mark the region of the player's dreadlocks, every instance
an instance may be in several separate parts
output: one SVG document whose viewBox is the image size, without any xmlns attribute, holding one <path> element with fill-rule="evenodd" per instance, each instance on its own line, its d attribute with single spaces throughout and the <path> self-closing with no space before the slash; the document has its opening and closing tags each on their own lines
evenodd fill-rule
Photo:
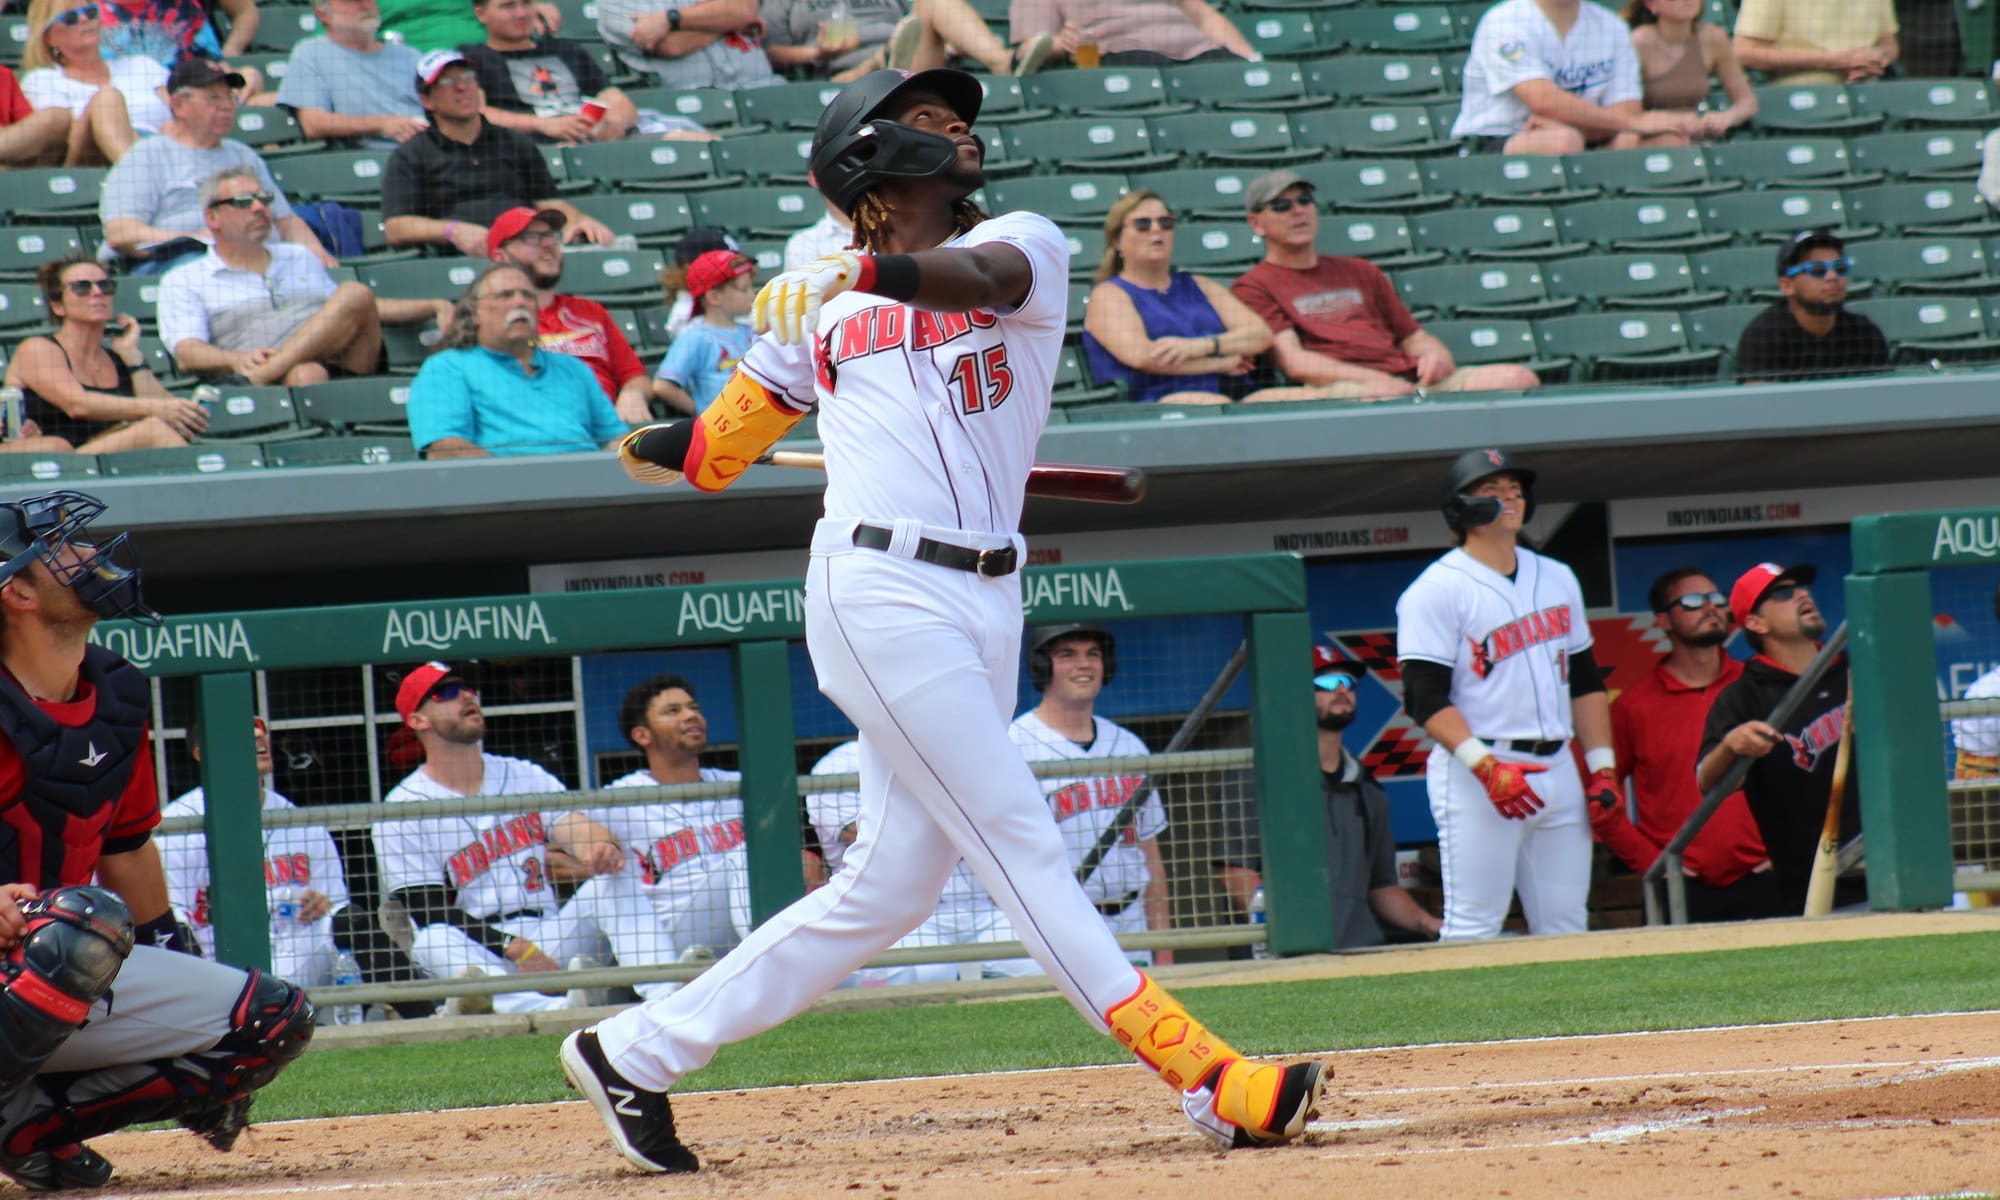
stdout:
<svg viewBox="0 0 2000 1200">
<path fill-rule="evenodd" d="M 857 202 L 852 215 L 854 235 L 850 246 L 864 253 L 875 254 L 886 252 L 886 240 L 893 221 L 893 210 L 877 191 L 870 191 Z M 967 196 L 952 201 L 955 234 L 963 234 L 989 217 Z"/>
</svg>

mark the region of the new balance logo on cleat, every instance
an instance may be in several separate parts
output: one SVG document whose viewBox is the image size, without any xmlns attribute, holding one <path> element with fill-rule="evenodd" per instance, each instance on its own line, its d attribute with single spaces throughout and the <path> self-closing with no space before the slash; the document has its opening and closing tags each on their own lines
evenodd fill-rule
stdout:
<svg viewBox="0 0 2000 1200">
<path fill-rule="evenodd" d="M 615 1100 L 612 1110 L 623 1116 L 639 1118 L 644 1115 L 636 1106 L 637 1093 L 631 1089 L 613 1086 L 606 1089 Z"/>
<path fill-rule="evenodd" d="M 605 1057 L 593 1027 L 570 1034 L 563 1042 L 558 1056 L 568 1082 L 592 1104 L 622 1156 L 642 1170 L 659 1173 L 684 1173 L 698 1171 L 698 1158 L 678 1140 L 667 1095 L 639 1088 L 620 1076 Z"/>
</svg>

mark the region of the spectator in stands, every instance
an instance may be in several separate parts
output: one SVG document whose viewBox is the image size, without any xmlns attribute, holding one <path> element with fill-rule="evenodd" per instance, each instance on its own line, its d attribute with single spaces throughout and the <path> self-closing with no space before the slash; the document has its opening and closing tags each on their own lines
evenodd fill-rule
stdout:
<svg viewBox="0 0 2000 1200">
<path fill-rule="evenodd" d="M 175 268 L 163 278 L 158 299 L 159 334 L 183 372 L 260 385 L 300 386 L 328 381 L 332 370 L 347 375 L 374 374 L 381 355 L 381 322 L 410 323 L 434 318 L 440 329 L 448 328 L 453 310 L 447 301 L 378 299 L 371 288 L 354 280 L 337 284 L 318 260 L 300 246 L 269 242 L 272 198 L 252 169 L 227 166 L 202 181 L 199 194 L 212 244 L 207 253 Z"/>
<path fill-rule="evenodd" d="M 1264 320 L 1274 333 L 1272 355 L 1278 368 L 1291 379 L 1318 388 L 1320 397 L 1377 400 L 1425 392 L 1532 389 L 1540 379 L 1527 367 L 1499 363 L 1459 369 L 1444 344 L 1421 329 L 1382 270 L 1361 259 L 1317 254 L 1318 215 L 1312 186 L 1293 171 L 1281 170 L 1259 177 L 1246 188 L 1249 226 L 1265 240 L 1266 258 L 1236 281 L 1231 291 Z"/>
<path fill-rule="evenodd" d="M 420 54 L 404 45 L 384 41 L 378 35 L 382 20 L 375 0 L 318 0 L 313 10 L 326 34 L 298 42 L 276 96 L 279 104 L 293 110 L 306 137 L 347 143 L 364 148 L 393 149 L 429 125 L 415 85 Z"/>
<path fill-rule="evenodd" d="M 200 405 L 169 393 L 154 375 L 138 346 L 140 326 L 132 316 L 113 311 L 117 284 L 100 264 L 83 257 L 45 263 L 36 274 L 49 314 L 60 323 L 53 335 L 29 337 L 20 342 L 7 366 L 5 385 L 24 389 L 24 414 L 47 436 L 64 439 L 84 454 L 180 446 L 199 436 L 208 420 Z M 117 328 L 107 341 L 107 327 Z"/>
<path fill-rule="evenodd" d="M 73 452 L 75 448 L 66 439 L 44 434 L 36 421 L 24 419 L 18 437 L 0 439 L 0 453 L 56 454 Z"/>
<path fill-rule="evenodd" d="M 701 255 L 687 268 L 686 283 L 695 318 L 670 346 L 655 375 L 670 404 L 681 413 L 700 413 L 717 396 L 754 340 L 748 320 L 755 295 L 755 263 L 731 250 L 712 250 Z"/>
<path fill-rule="evenodd" d="M 1183 63 L 1261 59 L 1242 32 L 1205 0 L 1011 0 L 1009 15 L 1010 37 L 1023 48 L 1042 35 L 1054 38 L 1054 54 L 1080 66 L 1088 66 L 1092 50 L 1101 65 L 1168 66 Z"/>
<path fill-rule="evenodd" d="M 736 252 L 740 249 L 735 239 L 720 229 L 709 227 L 695 227 L 682 236 L 677 243 L 670 262 L 662 270 L 660 280 L 668 313 L 666 330 L 670 337 L 677 338 L 685 331 L 693 318 L 693 299 L 686 287 L 687 269 L 695 259 L 712 250 L 725 249 Z"/>
<path fill-rule="evenodd" d="M 204 59 L 189 59 L 176 66 L 166 82 L 173 116 L 157 135 L 137 142 L 108 173 L 99 207 L 105 238 L 98 255 L 107 261 L 122 255 L 133 274 L 157 274 L 205 251 L 206 224 L 197 193 L 199 182 L 226 166 L 250 167 L 273 200 L 274 237 L 304 247 L 329 268 L 339 265 L 308 226 L 293 212 L 262 160 L 249 146 L 225 136 L 234 125 L 238 105 L 233 89 L 241 85 L 242 77 Z"/>
<path fill-rule="evenodd" d="M 66 109 L 35 110 L 24 94 L 20 82 L 10 68 L 0 67 L 0 167 L 46 166 L 63 162 L 70 139 L 72 118 Z"/>
<path fill-rule="evenodd" d="M 2000 775 L 2000 715 L 1954 718 L 1951 725 L 1955 751 L 1954 777 L 1960 779 L 1991 778 Z M 1968 687 L 1962 698 L 1966 700 L 1988 700 L 2000 698 L 2000 665 L 1996 665 Z M 1992 603 L 1996 619 L 2000 621 L 2000 587 L 1996 587 Z"/>
<path fill-rule="evenodd" d="M 600 0 L 598 23 L 601 34 L 632 70 L 654 77 L 660 86 L 675 89 L 712 87 L 735 91 L 779 85 L 781 81 L 762 47 L 758 0 L 702 0 L 676 8 L 673 0 Z"/>
<path fill-rule="evenodd" d="M 1752 120 L 1758 111 L 1757 98 L 1727 32 L 1702 19 L 1703 0 L 1630 0 L 1623 12 L 1639 62 L 1645 110 L 1695 113 L 1698 122 L 1689 135 L 1699 140 L 1714 141 L 1726 138 L 1733 129 Z M 1731 102 L 1726 109 L 1697 113 L 1708 98 L 1712 79 L 1720 83 Z"/>
<path fill-rule="evenodd" d="M 489 258 L 521 268 L 536 285 L 539 310 L 539 344 L 543 349 L 575 357 L 589 366 L 607 397 L 612 400 L 620 418 L 629 423 L 645 423 L 653 418 L 651 402 L 656 390 L 646 368 L 604 306 L 586 298 L 556 293 L 564 265 L 560 234 L 565 218 L 560 211 L 517 208 L 501 213 L 488 232 Z"/>
<path fill-rule="evenodd" d="M 821 257 L 847 249 L 853 238 L 851 221 L 828 200 L 823 215 L 819 221 L 791 235 L 786 242 L 783 261 L 785 270 L 795 270 Z"/>
<path fill-rule="evenodd" d="M 1464 69 L 1462 107 L 1450 135 L 1469 142 L 1472 153 L 1575 154 L 1589 147 L 1627 148 L 1644 145 L 1680 145 L 1699 135 L 1699 120 L 1693 112 L 1646 112 L 1638 60 L 1629 31 L 1609 10 L 1583 0 L 1503 0 L 1481 16 Z"/>
<path fill-rule="evenodd" d="M 1898 20 L 1893 0 L 1743 0 L 1733 30 L 1735 48 L 1744 68 L 1765 72 L 1769 83 L 1780 85 L 1855 83 L 1881 78 L 1900 57 Z"/>
<path fill-rule="evenodd" d="M 556 185 L 540 152 L 526 136 L 494 125 L 481 115 L 483 101 L 474 66 L 457 51 L 433 51 L 423 56 L 416 80 L 425 107 L 431 114 L 431 126 L 398 147 L 387 163 L 382 189 L 385 232 L 391 245 L 442 245 L 484 260 L 489 222 L 509 208 L 528 206 L 561 211 L 566 219 L 564 240 L 609 244 L 614 236 L 606 226 L 558 198 Z"/>
<path fill-rule="evenodd" d="M 1224 286 L 1206 278 L 1171 270 L 1176 220 L 1157 193 L 1142 188 L 1128 193 L 1112 205 L 1105 222 L 1105 248 L 1087 308 L 1083 344 L 1094 383 L 1124 382 L 1134 403 L 1219 404 L 1231 401 L 1221 390 L 1223 376 L 1246 377 L 1273 340 L 1269 325 Z M 1305 399 L 1320 395 L 1313 387 L 1289 387 L 1258 390 L 1242 397 L 1246 401 Z"/>
<path fill-rule="evenodd" d="M 966 0 L 765 0 L 759 12 L 766 26 L 766 51 L 771 62 L 786 70 L 801 69 L 845 82 L 884 67 L 912 71 L 942 67 L 956 55 L 975 60 L 995 75 L 1026 75 L 1049 59 L 1055 40 L 1046 34 L 1029 39 L 1011 52 Z M 844 25 L 831 18 L 836 7 L 844 7 L 850 15 Z"/>
<path fill-rule="evenodd" d="M 223 61 L 249 51 L 261 19 L 254 0 L 217 0 L 212 4 L 199 0 L 98 0 L 104 56 L 113 60 L 132 56 L 148 58 L 169 71 L 189 57 Z M 245 103 L 262 88 L 262 75 L 254 70 L 239 71 L 245 82 L 235 85 Z M 228 39 L 222 40 L 209 17 L 218 9 L 230 19 Z"/>
<path fill-rule="evenodd" d="M 36 0 L 29 11 L 29 29 L 34 32 L 23 52 L 21 88 L 36 110 L 67 109 L 71 118 L 63 161 L 67 165 L 90 165 L 116 162 L 140 136 L 156 133 L 171 117 L 164 90 L 168 68 L 150 59 L 135 56 L 108 60 L 101 54 L 101 26 L 97 6 L 90 0 Z"/>
<path fill-rule="evenodd" d="M 531 0 L 474 0 L 474 12 L 485 31 L 484 41 L 459 47 L 475 68 L 485 99 L 484 116 L 492 123 L 541 141 L 571 144 L 620 140 L 631 133 L 639 117 L 635 105 L 622 90 L 612 85 L 602 66 L 580 43 L 565 38 L 536 38 L 538 16 Z M 601 111 L 595 122 L 582 113 L 587 101 Z"/>
<path fill-rule="evenodd" d="M 488 268 L 464 291 L 442 350 L 425 361 L 412 385 L 408 408 L 412 440 L 430 458 L 571 453 L 610 447 L 629 430 L 583 360 L 537 347 L 538 293 L 530 276 L 518 267 L 502 264 Z"/>
<path fill-rule="evenodd" d="M 1785 382 L 1887 371 L 1893 366 L 1890 350 L 1882 331 L 1869 318 L 1844 309 L 1851 261 L 1845 255 L 1843 241 L 1829 228 L 1799 233 L 1781 246 L 1777 258 L 1778 286 L 1785 296 L 1745 326 L 1738 342 L 1735 365 L 1738 381 L 1748 383 Z"/>
<path fill-rule="evenodd" d="M 422 54 L 441 49 L 452 49 L 483 42 L 486 35 L 473 10 L 464 0 L 384 0 L 381 5 L 384 28 L 400 36 L 406 45 Z M 561 30 L 562 13 L 554 4 L 537 1 L 533 3 L 539 33 L 552 36 Z"/>
<path fill-rule="evenodd" d="M 1622 803 L 1588 806 L 1595 837 L 1634 871 L 1644 873 L 1703 800 L 1695 784 L 1696 749 L 1713 699 L 1743 674 L 1743 665 L 1722 649 L 1732 631 L 1727 598 L 1699 567 L 1685 566 L 1664 572 L 1648 588 L 1649 605 L 1670 649 L 1649 674 L 1626 683 L 1610 707 L 1621 792 L 1629 776 L 1636 822 Z M 1768 854 L 1741 792 L 1727 798 L 1688 846 L 1683 861 L 1689 919 L 1695 921 L 1741 920 L 1780 915 Z"/>
</svg>

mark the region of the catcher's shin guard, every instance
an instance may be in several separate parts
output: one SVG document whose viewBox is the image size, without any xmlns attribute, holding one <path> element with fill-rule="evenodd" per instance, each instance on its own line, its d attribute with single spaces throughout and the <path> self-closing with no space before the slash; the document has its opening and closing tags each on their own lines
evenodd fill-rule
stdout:
<svg viewBox="0 0 2000 1200">
<path fill-rule="evenodd" d="M 1183 1096 L 1183 1110 L 1198 1130 L 1226 1146 L 1238 1147 L 1285 1142 L 1303 1133 L 1326 1077 L 1324 1064 L 1308 1062 L 1288 1066 L 1250 1061 L 1214 1035 L 1152 979 L 1141 972 L 1142 986 L 1135 994 L 1106 1012 L 1112 1035 Z"/>
</svg>

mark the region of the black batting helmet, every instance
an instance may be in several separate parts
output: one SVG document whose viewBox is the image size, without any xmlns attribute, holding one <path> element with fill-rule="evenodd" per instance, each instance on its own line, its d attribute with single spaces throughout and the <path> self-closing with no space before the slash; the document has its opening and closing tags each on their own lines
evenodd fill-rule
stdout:
<svg viewBox="0 0 2000 1200">
<path fill-rule="evenodd" d="M 821 115 L 812 143 L 809 165 L 819 191 L 843 212 L 850 212 L 866 193 L 889 178 L 930 178 L 948 171 L 956 159 L 959 147 L 949 138 L 876 118 L 913 92 L 926 91 L 939 95 L 968 126 L 976 120 L 985 96 L 982 87 L 972 75 L 948 67 L 911 73 L 888 69 L 874 71 L 844 88 Z"/>
<path fill-rule="evenodd" d="M 1533 487 L 1537 472 L 1522 465 L 1502 448 L 1484 448 L 1468 451 L 1457 458 L 1448 470 L 1444 480 L 1442 510 L 1446 522 L 1452 530 L 1458 531 L 1489 524 L 1498 519 L 1501 512 L 1500 501 L 1490 497 L 1475 497 L 1465 494 L 1483 478 L 1504 472 L 1514 475 L 1521 485 L 1524 503 L 1524 521 L 1533 517 L 1535 506 Z"/>
<path fill-rule="evenodd" d="M 1114 679 L 1116 667 L 1115 639 L 1107 629 L 1092 623 L 1077 622 L 1033 627 L 1028 632 L 1030 681 L 1038 692 L 1046 690 L 1053 678 L 1053 666 L 1050 649 L 1055 642 L 1066 637 L 1085 637 L 1097 641 L 1101 651 L 1104 669 L 1103 683 L 1107 685 Z"/>
<path fill-rule="evenodd" d="M 80 492 L 64 490 L 0 503 L 0 583 L 6 583 L 38 558 L 60 584 L 75 593 L 84 606 L 103 619 L 124 617 L 155 625 L 161 621 L 160 615 L 146 604 L 141 593 L 140 565 L 126 533 L 101 544 L 92 541 L 86 528 L 106 507 L 96 498 Z"/>
</svg>

